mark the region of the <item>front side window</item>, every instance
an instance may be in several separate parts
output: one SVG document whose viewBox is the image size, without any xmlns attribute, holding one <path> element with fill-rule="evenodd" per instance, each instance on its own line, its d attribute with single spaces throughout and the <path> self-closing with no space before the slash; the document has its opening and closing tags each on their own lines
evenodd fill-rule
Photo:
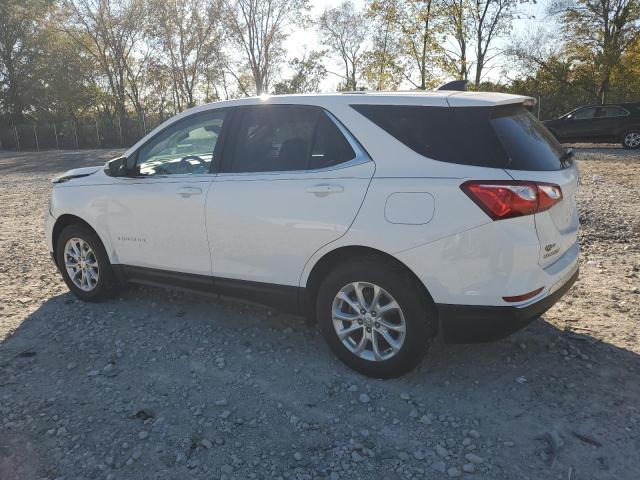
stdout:
<svg viewBox="0 0 640 480">
<path fill-rule="evenodd" d="M 264 105 L 242 109 L 238 128 L 234 128 L 235 139 L 234 146 L 230 155 L 231 165 L 229 170 L 234 173 L 249 172 L 268 172 L 310 170 L 330 167 L 354 159 L 355 153 L 348 142 L 333 122 L 322 109 L 313 107 L 278 105 Z"/>
<path fill-rule="evenodd" d="M 622 107 L 614 106 L 605 106 L 603 107 L 599 107 L 597 115 L 598 118 L 602 118 L 619 117 L 628 115 L 630 113 Z"/>
<path fill-rule="evenodd" d="M 145 176 L 156 175 L 187 174 L 204 174 L 209 172 L 213 154 L 225 117 L 225 111 L 210 111 L 205 113 L 195 114 L 177 122 L 163 131 L 146 144 L 138 151 L 136 163 L 136 174 Z"/>
<path fill-rule="evenodd" d="M 596 109 L 595 107 L 587 107 L 589 108 L 584 108 L 577 111 L 573 114 L 573 118 L 579 120 L 591 119 L 595 117 Z"/>
</svg>

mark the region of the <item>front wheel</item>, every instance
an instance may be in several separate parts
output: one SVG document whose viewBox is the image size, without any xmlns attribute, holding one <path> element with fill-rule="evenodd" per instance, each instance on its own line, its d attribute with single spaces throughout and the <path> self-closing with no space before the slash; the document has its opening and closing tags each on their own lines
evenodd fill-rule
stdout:
<svg viewBox="0 0 640 480">
<path fill-rule="evenodd" d="M 116 281 L 106 252 L 102 243 L 96 234 L 90 229 L 82 225 L 69 225 L 63 229 L 57 241 L 56 254 L 56 263 L 65 282 L 71 291 L 80 299 L 86 301 L 99 301 L 110 297 L 115 293 Z"/>
<path fill-rule="evenodd" d="M 383 258 L 355 259 L 337 268 L 328 275 L 320 286 L 317 299 L 317 315 L 323 335 L 336 356 L 349 367 L 365 375 L 380 378 L 398 377 L 412 370 L 422 359 L 426 353 L 436 329 L 435 309 L 431 300 L 426 292 L 409 272 Z"/>
<path fill-rule="evenodd" d="M 622 140 L 622 147 L 629 149 L 635 149 L 640 148 L 640 128 L 636 129 L 630 130 L 623 135 Z"/>
</svg>

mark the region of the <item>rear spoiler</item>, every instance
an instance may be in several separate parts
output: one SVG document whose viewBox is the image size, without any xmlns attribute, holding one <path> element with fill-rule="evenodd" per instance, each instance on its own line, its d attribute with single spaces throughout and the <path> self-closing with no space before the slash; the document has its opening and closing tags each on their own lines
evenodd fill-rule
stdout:
<svg viewBox="0 0 640 480">
<path fill-rule="evenodd" d="M 517 95 L 494 92 L 457 92 L 453 91 L 447 96 L 446 100 L 450 107 L 472 107 L 476 106 L 491 107 L 506 105 L 522 105 L 526 107 L 533 107 L 536 103 L 535 98 L 521 95 Z"/>
</svg>

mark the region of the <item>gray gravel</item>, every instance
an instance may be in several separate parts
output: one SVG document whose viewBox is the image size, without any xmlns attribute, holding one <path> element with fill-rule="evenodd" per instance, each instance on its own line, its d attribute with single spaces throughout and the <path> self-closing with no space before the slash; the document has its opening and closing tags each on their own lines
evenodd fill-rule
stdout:
<svg viewBox="0 0 640 480">
<path fill-rule="evenodd" d="M 437 343 L 419 369 L 400 379 L 384 381 L 367 379 L 346 369 L 330 353 L 317 329 L 307 326 L 302 319 L 230 300 L 130 286 L 114 300 L 99 304 L 83 304 L 69 294 L 48 257 L 41 222 L 53 174 L 77 166 L 101 163 L 118 152 L 95 151 L 0 154 L 0 480 L 283 478 L 287 479 L 434 478 L 521 479 L 640 479 L 640 344 L 637 333 L 640 316 L 640 154 L 601 148 L 579 151 L 582 185 L 578 200 L 584 225 L 581 281 L 564 300 L 528 328 L 503 341 L 482 345 L 449 346 Z"/>
</svg>

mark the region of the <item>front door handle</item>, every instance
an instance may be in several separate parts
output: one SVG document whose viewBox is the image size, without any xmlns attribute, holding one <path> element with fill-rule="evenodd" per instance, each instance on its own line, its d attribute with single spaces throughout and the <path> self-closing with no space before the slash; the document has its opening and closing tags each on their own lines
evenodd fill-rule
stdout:
<svg viewBox="0 0 640 480">
<path fill-rule="evenodd" d="M 309 193 L 312 193 L 319 197 L 323 197 L 332 194 L 344 192 L 344 188 L 340 185 L 322 184 L 320 185 L 316 185 L 308 188 L 305 190 Z"/>
<path fill-rule="evenodd" d="M 182 187 L 177 190 L 178 194 L 184 198 L 187 198 L 194 195 L 199 195 L 202 193 L 202 189 L 198 187 Z"/>
</svg>

